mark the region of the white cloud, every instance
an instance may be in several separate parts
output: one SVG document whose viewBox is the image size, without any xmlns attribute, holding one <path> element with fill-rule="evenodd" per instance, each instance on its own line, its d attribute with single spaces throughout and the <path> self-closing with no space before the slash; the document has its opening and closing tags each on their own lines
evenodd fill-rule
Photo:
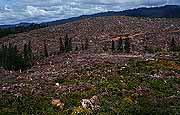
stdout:
<svg viewBox="0 0 180 115">
<path fill-rule="evenodd" d="M 25 21 L 36 22 L 49 21 L 77 16 L 87 14 L 91 14 L 99 12 L 103 12 L 111 10 L 118 11 L 127 9 L 131 8 L 135 8 L 143 6 L 157 6 L 167 4 L 180 4 L 180 0 L 0 0 L 0 25 L 5 24 L 18 23 L 22 21 L 25 22 Z"/>
<path fill-rule="evenodd" d="M 48 11 L 46 11 L 43 9 L 42 9 L 35 7 L 31 6 L 27 6 L 27 9 L 24 11 L 27 12 L 30 16 L 34 17 L 35 16 L 48 16 L 49 15 Z"/>
</svg>

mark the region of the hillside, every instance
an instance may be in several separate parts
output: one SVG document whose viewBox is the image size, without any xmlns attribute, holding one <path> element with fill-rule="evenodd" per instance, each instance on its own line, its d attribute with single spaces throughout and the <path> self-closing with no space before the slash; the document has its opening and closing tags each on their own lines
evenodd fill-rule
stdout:
<svg viewBox="0 0 180 115">
<path fill-rule="evenodd" d="M 179 44 L 180 40 L 179 39 L 180 24 L 180 20 L 178 19 L 152 18 L 154 19 L 148 18 L 138 18 L 134 17 L 116 16 L 110 17 L 103 17 L 91 18 L 82 20 L 61 25 L 53 26 L 32 31 L 8 36 L 0 39 L 1 43 L 11 42 L 17 44 L 21 48 L 23 47 L 23 43 L 31 40 L 34 52 L 39 52 L 43 51 L 43 40 L 48 40 L 48 52 L 52 53 L 57 51 L 59 46 L 59 38 L 63 38 L 67 32 L 69 36 L 72 37 L 73 47 L 77 46 L 80 48 L 82 43 L 84 43 L 87 38 L 90 43 L 90 52 L 98 52 L 102 53 L 102 46 L 105 44 L 110 44 L 106 46 L 110 46 L 113 35 L 114 36 L 131 37 L 131 42 L 132 52 L 137 52 L 142 53 L 144 45 L 148 45 L 148 47 L 157 48 L 164 50 L 168 48 L 168 45 L 173 36 Z"/>
<path fill-rule="evenodd" d="M 140 114 L 144 115 L 149 114 L 179 114 L 180 76 L 180 53 L 177 51 L 171 51 L 170 47 L 173 40 L 174 39 L 173 43 L 179 45 L 180 43 L 180 19 L 152 18 L 133 17 L 121 16 L 110 16 L 106 17 L 100 17 L 85 19 L 60 25 L 52 26 L 31 31 L 7 36 L 0 39 L 0 44 L 8 44 L 10 43 L 18 46 L 17 49 L 23 52 L 24 44 L 31 41 L 32 48 L 35 60 L 33 66 L 23 71 L 8 71 L 2 68 L 0 70 L 0 114 L 14 114 L 21 115 L 19 114 L 55 115 L 53 114 L 62 115 L 70 115 L 86 114 L 90 115 L 97 114 L 109 115 L 126 114 Z M 65 39 L 66 32 L 72 40 L 72 45 L 73 51 L 59 54 L 59 38 Z M 116 46 L 120 37 L 123 41 L 129 39 L 130 43 L 130 52 L 124 52 L 112 51 L 112 41 L 114 41 Z M 44 52 L 44 41 L 46 41 L 49 56 L 45 57 Z M 88 49 L 83 50 L 82 46 L 87 40 L 89 44 Z M 105 46 L 108 50 L 103 50 Z M 147 48 L 150 52 L 146 52 Z M 78 50 L 74 50 L 78 47 Z"/>
<path fill-rule="evenodd" d="M 166 5 L 164 6 L 156 7 L 152 7 L 148 8 L 144 7 L 135 9 L 120 11 L 113 11 L 105 12 L 89 15 L 82 15 L 84 16 L 75 17 L 67 19 L 59 20 L 51 22 L 48 22 L 47 24 L 50 25 L 55 25 L 62 24 L 74 21 L 77 21 L 82 19 L 91 18 L 107 16 L 126 16 L 137 17 L 141 17 L 158 18 L 180 18 L 179 11 L 180 13 L 180 6 L 176 5 Z M 47 23 L 43 23 L 44 24 L 46 24 Z"/>
<path fill-rule="evenodd" d="M 92 18 L 100 17 L 111 16 L 124 16 L 137 17 L 162 18 L 180 18 L 179 11 L 180 13 L 180 6 L 174 5 L 165 5 L 167 6 L 154 7 L 148 8 L 144 7 L 135 9 L 120 11 L 111 11 L 105 12 L 89 15 L 84 15 L 76 17 L 74 17 L 66 19 L 58 20 L 50 22 L 43 22 L 39 24 L 31 23 L 22 23 L 11 25 L 0 25 L 0 38 L 6 36 L 10 34 L 15 34 L 24 32 L 28 32 L 35 29 L 43 28 L 49 26 L 54 26 L 68 23 L 85 19 Z"/>
</svg>

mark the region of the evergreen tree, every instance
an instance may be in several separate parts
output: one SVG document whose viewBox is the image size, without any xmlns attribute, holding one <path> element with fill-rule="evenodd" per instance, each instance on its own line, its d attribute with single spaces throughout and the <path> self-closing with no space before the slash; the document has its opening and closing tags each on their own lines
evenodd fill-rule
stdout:
<svg viewBox="0 0 180 115">
<path fill-rule="evenodd" d="M 8 51 L 7 56 L 7 68 L 8 70 L 12 70 L 13 68 L 14 56 L 13 51 L 13 47 L 11 43 L 9 43 L 7 53 Z"/>
<path fill-rule="evenodd" d="M 17 54 L 18 56 L 17 51 L 17 46 L 15 45 L 12 49 L 12 54 L 13 58 L 12 65 L 12 70 L 16 70 L 16 66 Z"/>
<path fill-rule="evenodd" d="M 31 45 L 31 41 L 29 41 L 28 44 L 28 57 L 31 64 L 33 59 L 33 54 Z"/>
<path fill-rule="evenodd" d="M 72 38 L 69 38 L 68 49 L 68 51 L 72 51 Z"/>
<path fill-rule="evenodd" d="M 78 46 L 76 44 L 75 51 L 78 51 Z"/>
<path fill-rule="evenodd" d="M 24 52 L 23 53 L 25 62 L 28 62 L 28 48 L 26 42 L 24 45 Z"/>
<path fill-rule="evenodd" d="M 24 46 L 24 50 L 23 54 L 25 66 L 28 68 L 29 67 L 32 65 L 33 56 L 31 46 L 31 42 L 29 41 L 27 45 L 25 42 Z"/>
<path fill-rule="evenodd" d="M 2 47 L 1 45 L 0 52 L 0 67 L 2 67 L 2 59 L 3 53 L 2 55 L 3 51 L 2 53 Z"/>
<path fill-rule="evenodd" d="M 115 42 L 116 41 L 112 40 L 112 52 L 116 51 L 115 50 Z"/>
<path fill-rule="evenodd" d="M 83 42 L 81 45 L 81 50 L 85 50 L 85 47 Z"/>
<path fill-rule="evenodd" d="M 121 37 L 118 41 L 118 50 L 119 52 L 123 52 L 123 41 Z"/>
<path fill-rule="evenodd" d="M 2 55 L 1 58 L 1 66 L 4 67 L 5 61 L 5 46 L 6 45 L 2 44 L 1 51 L 2 52 L 1 55 Z"/>
<path fill-rule="evenodd" d="M 85 50 L 88 50 L 89 46 L 89 42 L 87 38 L 85 40 L 85 47 L 84 45 Z"/>
<path fill-rule="evenodd" d="M 65 36 L 65 44 L 64 42 L 65 46 L 65 52 L 73 51 L 72 50 L 72 38 L 69 38 L 67 33 Z"/>
<path fill-rule="evenodd" d="M 130 51 L 130 40 L 131 39 L 127 38 L 125 40 L 125 47 L 124 48 L 126 53 L 129 53 Z"/>
<path fill-rule="evenodd" d="M 24 55 L 18 54 L 17 54 L 15 58 L 14 67 L 15 72 L 16 71 L 22 69 L 20 70 L 25 70 L 27 68 L 27 64 L 24 59 L 23 56 Z"/>
<path fill-rule="evenodd" d="M 63 38 L 59 38 L 59 53 L 63 53 L 64 51 L 64 45 L 62 39 Z"/>
<path fill-rule="evenodd" d="M 23 70 L 29 67 L 31 65 L 29 65 L 27 49 L 27 45 L 25 43 L 24 48 L 24 50 L 23 55 L 18 54 L 17 50 L 17 46 L 15 45 L 14 47 L 10 42 L 8 46 L 5 45 L 1 45 L 3 46 L 0 48 L 0 66 L 7 70 L 16 70 L 23 69 Z"/>
<path fill-rule="evenodd" d="M 3 66 L 6 70 L 7 69 L 7 65 L 8 57 L 8 49 L 6 45 L 4 45 L 3 48 Z"/>
<path fill-rule="evenodd" d="M 174 38 L 172 38 L 170 46 L 170 51 L 176 51 L 176 42 Z"/>
<path fill-rule="evenodd" d="M 65 44 L 65 52 L 68 52 L 69 50 L 69 41 L 68 34 L 66 34 L 65 37 L 64 46 Z"/>
<path fill-rule="evenodd" d="M 104 44 L 103 47 L 103 49 L 105 52 L 109 50 L 108 49 L 107 44 Z"/>
<path fill-rule="evenodd" d="M 45 57 L 46 57 L 50 56 L 48 54 L 46 43 L 45 39 L 44 41 L 44 53 Z"/>
<path fill-rule="evenodd" d="M 24 70 L 28 68 L 29 67 L 30 67 L 28 60 L 28 51 L 27 53 L 28 49 L 27 51 L 28 48 L 26 44 L 24 44 L 24 50 L 23 55 L 19 54 L 18 55 L 17 46 L 15 45 L 12 50 L 14 59 L 13 62 L 13 66 L 12 70 L 15 70 L 16 71 L 21 69 Z"/>
</svg>

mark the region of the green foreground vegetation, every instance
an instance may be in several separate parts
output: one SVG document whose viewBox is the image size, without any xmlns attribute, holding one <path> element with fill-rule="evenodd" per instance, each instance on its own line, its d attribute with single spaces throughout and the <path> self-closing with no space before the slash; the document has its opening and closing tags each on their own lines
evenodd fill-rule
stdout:
<svg viewBox="0 0 180 115">
<path fill-rule="evenodd" d="M 87 67 L 81 70 L 81 74 L 84 74 L 81 77 L 72 79 L 68 78 L 57 80 L 55 81 L 65 85 L 72 84 L 78 84 L 89 83 L 94 85 L 94 88 L 84 91 L 68 92 L 60 94 L 58 98 L 62 100 L 66 104 L 62 108 L 51 105 L 51 97 L 38 97 L 30 96 L 15 97 L 11 95 L 0 94 L 0 114 L 3 115 L 67 115 L 71 115 L 69 114 L 78 115 L 89 115 L 93 114 L 102 115 L 153 115 L 151 114 L 160 115 L 176 115 L 180 114 L 180 103 L 179 99 L 180 93 L 180 78 L 176 77 L 172 74 L 165 77 L 151 77 L 161 71 L 164 72 L 174 72 L 180 75 L 180 66 L 179 61 L 156 60 L 156 61 L 131 60 L 127 65 L 113 64 L 101 64 L 91 67 Z M 95 95 L 99 95 L 100 109 L 96 111 L 91 110 L 82 108 L 80 103 L 81 99 L 89 98 Z M 86 74 L 90 72 L 97 74 L 90 76 Z M 109 71 L 115 71 L 114 74 L 105 73 Z"/>
</svg>

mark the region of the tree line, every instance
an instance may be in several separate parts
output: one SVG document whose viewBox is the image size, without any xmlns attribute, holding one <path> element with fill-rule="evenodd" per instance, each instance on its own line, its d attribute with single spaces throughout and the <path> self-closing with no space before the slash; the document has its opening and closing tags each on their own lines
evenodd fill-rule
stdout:
<svg viewBox="0 0 180 115">
<path fill-rule="evenodd" d="M 0 48 L 0 67 L 2 67 L 7 70 L 15 70 L 13 71 L 21 70 L 25 70 L 33 66 L 33 64 L 35 57 L 33 53 L 32 48 L 31 41 L 28 41 L 30 42 L 24 44 L 23 49 L 22 51 L 19 51 L 16 45 L 14 45 L 10 43 L 2 44 Z M 72 51 L 72 38 L 69 37 L 67 33 L 64 38 L 64 40 L 61 38 L 59 38 L 59 54 L 62 53 L 67 53 L 71 51 Z M 48 51 L 47 44 L 46 40 L 44 40 L 44 50 L 43 57 L 49 57 L 49 53 Z"/>
<path fill-rule="evenodd" d="M 67 53 L 73 51 L 73 50 L 74 49 L 75 50 L 74 51 L 78 51 L 79 49 L 84 50 L 88 50 L 89 46 L 89 40 L 86 38 L 84 43 L 83 41 L 80 48 L 77 44 L 75 47 L 76 48 L 74 48 L 73 47 L 72 42 L 72 37 L 69 37 L 68 34 L 65 34 L 64 39 L 60 37 L 59 40 L 59 49 L 58 54 Z M 47 44 L 46 40 L 44 40 L 44 53 L 45 57 L 48 57 L 49 55 L 48 51 Z"/>
<path fill-rule="evenodd" d="M 173 52 L 180 52 L 180 45 L 176 43 L 178 42 L 174 39 L 176 38 L 172 38 L 170 45 L 170 46 L 169 50 Z"/>
<path fill-rule="evenodd" d="M 43 24 L 45 25 L 39 24 L 31 24 L 27 26 L 20 26 L 8 28 L 0 28 L 0 38 L 3 37 L 7 36 L 11 34 L 15 34 L 25 32 L 31 31 L 31 30 L 43 28 L 49 26 L 47 25 Z"/>
<path fill-rule="evenodd" d="M 22 51 L 17 50 L 17 46 L 10 43 L 2 44 L 0 48 L 0 67 L 2 67 L 7 70 L 14 70 L 16 71 L 22 69 L 20 70 L 25 70 L 33 66 L 34 60 L 35 62 L 35 57 L 33 53 L 32 48 L 31 41 L 27 41 L 29 42 L 25 43 Z M 112 44 L 111 49 L 114 54 L 114 52 L 121 53 L 130 53 L 131 46 L 130 42 L 130 38 L 123 39 L 121 38 L 117 41 L 112 40 Z M 61 54 L 70 52 L 73 50 L 72 43 L 72 38 L 68 36 L 68 34 L 67 33 L 64 37 L 64 40 L 63 38 L 59 38 L 59 50 L 58 54 Z M 172 52 L 180 51 L 180 48 L 176 42 L 177 41 L 173 38 L 169 43 L 169 47 L 170 47 L 169 51 L 174 51 Z M 46 40 L 44 40 L 44 50 L 43 57 L 49 57 L 49 54 Z M 85 42 L 82 43 L 81 50 L 88 50 L 89 46 L 89 42 L 88 39 L 85 39 Z M 76 44 L 74 52 L 79 50 L 79 48 Z M 104 46 L 103 49 L 104 51 L 108 51 L 106 45 L 106 49 Z"/>
<path fill-rule="evenodd" d="M 167 41 L 167 45 L 166 48 L 167 46 L 167 51 L 170 52 L 180 52 L 180 46 L 175 39 L 176 38 L 173 38 Z M 160 52 L 163 50 L 160 48 L 155 47 L 157 48 L 148 47 L 147 45 L 147 41 L 146 44 L 144 47 L 144 53 L 147 53 L 145 52 L 150 53 L 155 53 Z"/>
<path fill-rule="evenodd" d="M 14 70 L 16 71 L 22 69 L 20 70 L 24 70 L 32 66 L 33 55 L 31 47 L 31 45 L 30 40 L 28 44 L 24 44 L 24 49 L 22 53 L 19 52 L 16 45 L 10 44 L 12 43 L 7 44 L 3 44 L 0 49 L 0 67 L 2 67 L 7 70 Z"/>
<path fill-rule="evenodd" d="M 130 38 L 123 39 L 121 38 L 116 42 L 117 41 L 112 40 L 112 52 L 117 52 L 115 51 L 122 53 L 130 53 Z M 117 46 L 116 44 L 117 43 Z"/>
<path fill-rule="evenodd" d="M 10 43 L 2 44 L 2 46 L 0 48 L 0 67 L 2 67 L 7 70 L 15 70 L 13 71 L 21 70 L 25 70 L 32 67 L 35 59 L 32 49 L 31 41 L 28 41 L 28 42 L 24 44 L 23 49 L 22 51 L 19 51 L 16 45 L 14 45 Z M 61 54 L 70 52 L 73 50 L 72 43 L 72 38 L 68 36 L 68 34 L 67 33 L 64 37 L 64 40 L 63 38 L 59 38 L 59 50 L 58 54 Z M 130 43 L 129 38 L 125 39 L 126 40 L 119 39 L 118 44 L 119 45 L 115 46 L 115 41 L 112 41 L 112 51 L 118 50 L 120 52 L 124 52 L 129 53 L 130 51 Z M 43 43 L 44 45 L 44 50 L 43 57 L 49 57 L 49 54 L 46 40 L 45 39 Z M 89 46 L 89 42 L 87 38 L 86 38 L 84 42 L 82 43 L 81 50 L 88 50 Z M 78 51 L 80 47 L 76 46 L 75 46 L 75 51 Z"/>
</svg>

